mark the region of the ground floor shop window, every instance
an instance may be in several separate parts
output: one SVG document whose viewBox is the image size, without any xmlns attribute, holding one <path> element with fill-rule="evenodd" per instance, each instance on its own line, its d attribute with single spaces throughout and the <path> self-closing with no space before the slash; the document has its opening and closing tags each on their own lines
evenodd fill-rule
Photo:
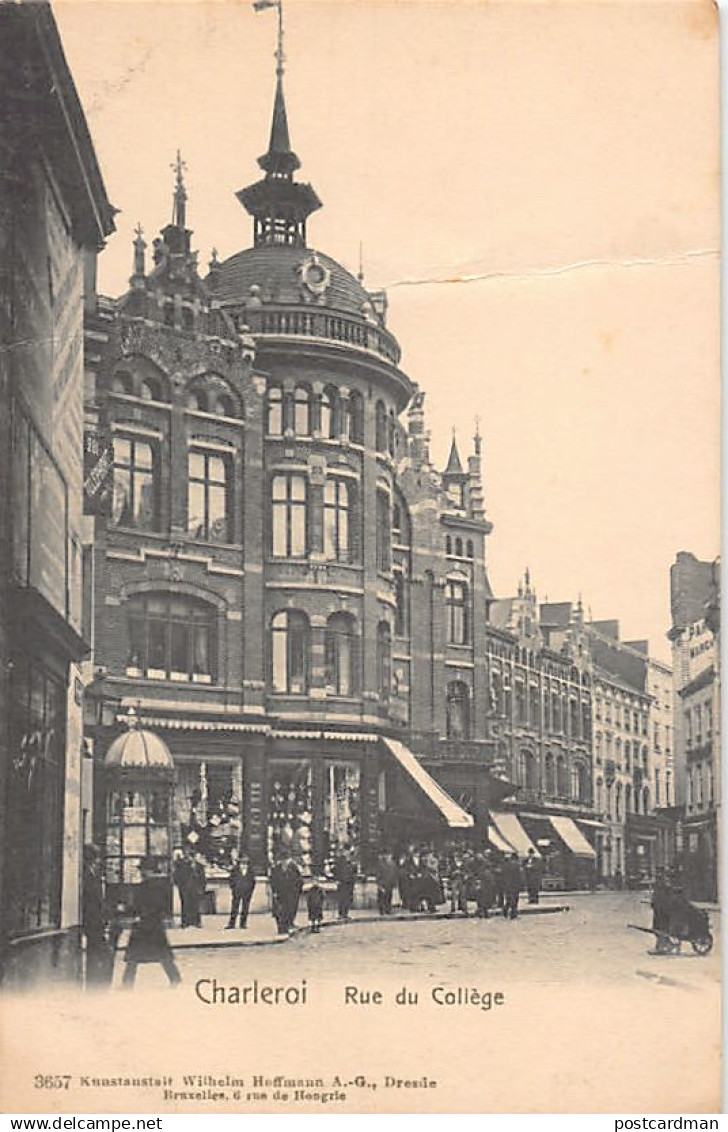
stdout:
<svg viewBox="0 0 728 1132">
<path fill-rule="evenodd" d="M 167 785 L 151 786 L 127 786 L 122 784 L 108 794 L 106 844 L 106 879 L 108 884 L 138 884 L 142 882 L 141 861 L 149 855 L 167 863 L 170 857 L 169 804 L 169 791 Z"/>
<path fill-rule="evenodd" d="M 191 846 L 202 855 L 213 869 L 228 870 L 232 860 L 232 850 L 239 850 L 242 833 L 242 811 L 243 777 L 241 761 L 192 760 L 188 761 L 176 760 L 177 778 L 174 794 L 174 819 L 179 841 L 183 846 Z"/>
<path fill-rule="evenodd" d="M 324 835 L 324 868 L 327 873 L 331 873 L 336 858 L 340 853 L 353 851 L 358 856 L 360 837 L 360 769 L 357 764 L 349 762 L 339 762 L 326 765 L 325 772 Z"/>
<path fill-rule="evenodd" d="M 310 873 L 312 866 L 313 833 L 312 768 L 309 760 L 272 761 L 269 770 L 267 840 L 268 859 L 271 865 L 283 857 L 290 856 L 304 873 Z"/>
<path fill-rule="evenodd" d="M 10 716 L 11 750 L 7 802 L 7 922 L 7 930 L 12 934 L 59 926 L 63 852 L 66 691 L 65 683 L 35 661 L 18 659 L 11 673 Z"/>
</svg>

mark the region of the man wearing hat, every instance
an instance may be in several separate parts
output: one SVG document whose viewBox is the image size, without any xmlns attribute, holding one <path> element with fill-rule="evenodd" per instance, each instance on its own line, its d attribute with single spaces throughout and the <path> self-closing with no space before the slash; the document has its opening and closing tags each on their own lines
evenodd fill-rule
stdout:
<svg viewBox="0 0 728 1132">
<path fill-rule="evenodd" d="M 177 986 L 181 981 L 181 976 L 176 964 L 167 936 L 165 925 L 167 898 L 167 878 L 156 873 L 156 859 L 147 856 L 140 863 L 142 881 L 135 893 L 135 907 L 136 917 L 132 927 L 125 957 L 125 969 L 122 979 L 122 988 L 130 988 L 134 985 L 138 964 L 143 963 L 160 963 L 172 986 Z"/>
</svg>

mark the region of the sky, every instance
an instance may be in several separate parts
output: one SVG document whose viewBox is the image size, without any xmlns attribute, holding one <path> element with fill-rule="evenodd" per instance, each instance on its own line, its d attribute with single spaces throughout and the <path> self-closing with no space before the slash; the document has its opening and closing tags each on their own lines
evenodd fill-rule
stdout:
<svg viewBox="0 0 728 1132">
<path fill-rule="evenodd" d="M 388 324 L 403 348 L 402 369 L 425 390 L 434 461 L 444 467 L 454 428 L 463 458 L 469 453 L 476 415 L 483 435 L 486 508 L 494 526 L 488 541 L 488 571 L 496 596 L 509 596 L 528 565 L 540 600 L 582 599 L 595 618 L 619 618 L 624 639 L 648 638 L 656 655 L 669 658 L 669 567 L 679 549 L 710 559 L 719 552 L 719 121 L 717 20 L 708 0 L 284 0 L 287 105 L 293 145 L 325 207 L 309 221 L 309 243 L 356 272 L 362 243 L 366 286 L 389 290 Z M 112 202 L 120 209 L 115 233 L 99 260 L 99 287 L 107 295 L 123 293 L 132 267 L 132 228 L 141 220 L 148 243 L 171 217 L 172 164 L 178 147 L 187 163 L 188 219 L 203 266 L 215 245 L 221 260 L 251 243 L 251 222 L 233 194 L 260 175 L 255 160 L 267 147 L 274 84 L 275 13 L 240 0 L 57 0 L 54 9 Z"/>
</svg>

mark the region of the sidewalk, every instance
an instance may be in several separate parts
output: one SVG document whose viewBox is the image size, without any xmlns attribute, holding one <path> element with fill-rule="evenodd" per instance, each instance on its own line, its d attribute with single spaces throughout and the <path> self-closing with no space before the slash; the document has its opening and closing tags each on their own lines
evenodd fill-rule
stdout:
<svg viewBox="0 0 728 1132">
<path fill-rule="evenodd" d="M 300 909 L 298 915 L 296 925 L 290 934 L 278 934 L 275 922 L 270 912 L 261 912 L 250 915 L 247 928 L 226 930 L 228 915 L 206 915 L 200 928 L 172 926 L 167 929 L 168 940 L 174 951 L 194 949 L 269 946 L 285 944 L 291 937 L 309 932 L 305 909 Z M 352 910 L 349 923 L 394 923 L 462 919 L 462 914 L 444 910 L 433 913 L 412 913 L 398 909 L 388 916 L 382 917 L 374 910 Z M 569 905 L 560 901 L 553 901 L 548 898 L 536 906 L 524 905 L 519 910 L 519 916 L 539 915 L 569 911 Z M 322 929 L 344 926 L 345 922 L 330 914 L 323 922 Z M 128 930 L 123 932 L 117 945 L 117 951 L 125 950 L 129 935 Z M 490 912 L 493 918 L 497 917 L 497 912 Z"/>
</svg>

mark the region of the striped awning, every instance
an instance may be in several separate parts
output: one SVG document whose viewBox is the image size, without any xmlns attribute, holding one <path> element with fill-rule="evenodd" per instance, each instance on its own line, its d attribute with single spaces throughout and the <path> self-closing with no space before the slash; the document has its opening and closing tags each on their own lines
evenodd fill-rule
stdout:
<svg viewBox="0 0 728 1132">
<path fill-rule="evenodd" d="M 533 850 L 536 856 L 541 857 L 539 850 L 526 832 L 515 813 L 507 812 L 491 812 L 490 819 L 492 826 L 488 829 L 493 828 L 512 848 L 503 851 L 515 852 L 522 856 L 526 856 L 529 850 Z"/>
<path fill-rule="evenodd" d="M 549 819 L 555 831 L 573 854 L 578 857 L 592 860 L 596 859 L 596 852 L 570 817 L 558 815 L 550 815 Z"/>
<path fill-rule="evenodd" d="M 505 854 L 509 854 L 513 852 L 513 848 L 500 834 L 497 830 L 494 825 L 489 825 L 487 833 L 488 840 L 492 847 Z"/>
<path fill-rule="evenodd" d="M 425 769 L 413 753 L 401 741 L 382 737 L 382 742 L 404 772 L 440 813 L 449 827 L 453 829 L 467 829 L 474 827 L 474 818 L 456 803 Z"/>
</svg>

